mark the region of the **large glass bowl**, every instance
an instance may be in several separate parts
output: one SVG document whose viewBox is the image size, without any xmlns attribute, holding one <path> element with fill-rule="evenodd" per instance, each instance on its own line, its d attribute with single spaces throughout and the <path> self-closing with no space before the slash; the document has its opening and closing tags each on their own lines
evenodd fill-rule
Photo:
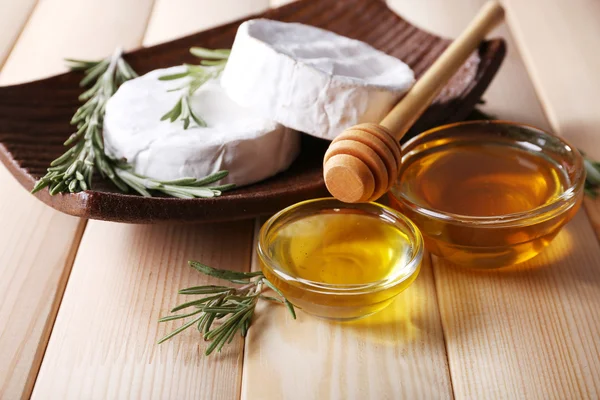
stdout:
<svg viewBox="0 0 600 400">
<path fill-rule="evenodd" d="M 389 194 L 392 207 L 402 212 L 418 226 L 423 236 L 426 248 L 433 254 L 457 264 L 475 268 L 495 268 L 516 264 L 532 258 L 545 248 L 568 221 L 575 215 L 582 201 L 585 173 L 581 154 L 563 139 L 533 127 L 504 121 L 472 121 L 443 126 L 425 132 L 408 141 L 403 147 L 402 166 L 398 181 Z M 493 216 L 479 216 L 451 214 L 413 201 L 402 189 L 402 172 L 423 152 L 433 153 L 474 140 L 488 144 L 509 145 L 550 160 L 559 167 L 567 178 L 567 186 L 561 194 L 542 206 L 522 212 Z"/>
</svg>

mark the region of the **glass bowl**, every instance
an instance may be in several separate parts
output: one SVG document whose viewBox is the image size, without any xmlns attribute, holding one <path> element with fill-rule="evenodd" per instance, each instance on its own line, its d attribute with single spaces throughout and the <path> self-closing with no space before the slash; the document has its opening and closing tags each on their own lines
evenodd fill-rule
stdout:
<svg viewBox="0 0 600 400">
<path fill-rule="evenodd" d="M 398 181 L 389 194 L 392 207 L 401 211 L 417 225 L 422 233 L 427 250 L 440 257 L 460 265 L 476 268 L 494 268 L 512 265 L 528 260 L 541 252 L 576 213 L 582 201 L 585 176 L 582 157 L 576 149 L 560 138 L 533 127 L 505 121 L 471 121 L 439 127 L 420 134 L 403 145 L 402 165 Z M 427 157 L 434 161 L 437 154 L 446 154 L 462 146 L 476 146 L 483 143 L 487 146 L 513 146 L 526 152 L 531 159 L 516 159 L 520 163 L 534 162 L 539 157 L 556 172 L 555 176 L 561 176 L 563 189 L 544 203 L 531 209 L 490 216 L 462 213 L 453 213 L 433 208 L 420 199 L 411 188 L 411 179 L 420 179 L 418 173 L 426 174 L 425 168 L 435 168 L 423 161 Z M 483 184 L 487 184 L 488 191 L 483 194 L 500 207 L 508 201 L 529 191 L 536 182 L 516 179 L 514 174 L 497 174 L 522 186 L 514 192 L 495 192 L 494 182 L 489 176 Z M 482 163 L 465 163 L 465 176 L 476 176 Z M 463 187 L 459 184 L 443 192 L 450 197 L 438 197 L 438 204 L 443 204 Z M 463 194 L 459 194 L 462 198 L 463 209 L 471 207 Z M 415 162 L 417 174 L 407 172 Z M 443 173 L 440 164 L 448 168 L 446 164 L 438 163 L 439 173 Z M 536 184 L 546 184 L 544 179 Z M 482 205 L 480 200 L 475 207 Z"/>
<path fill-rule="evenodd" d="M 392 209 L 375 203 L 347 204 L 332 198 L 323 198 L 302 202 L 286 208 L 269 219 L 260 230 L 257 250 L 265 277 L 284 294 L 291 303 L 308 313 L 325 318 L 339 320 L 349 320 L 367 316 L 384 308 L 417 278 L 423 256 L 423 244 L 421 235 L 416 227 L 409 219 Z"/>
</svg>

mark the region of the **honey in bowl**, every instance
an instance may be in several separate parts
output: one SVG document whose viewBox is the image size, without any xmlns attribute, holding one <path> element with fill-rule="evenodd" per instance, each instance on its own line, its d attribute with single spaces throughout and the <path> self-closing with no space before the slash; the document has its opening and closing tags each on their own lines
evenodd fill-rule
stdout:
<svg viewBox="0 0 600 400">
<path fill-rule="evenodd" d="M 367 316 L 387 306 L 395 297 L 412 283 L 418 274 L 423 254 L 422 238 L 414 224 L 396 211 L 375 203 L 345 204 L 333 199 L 318 199 L 297 204 L 282 211 L 267 221 L 261 230 L 258 249 L 265 277 L 271 282 L 295 305 L 312 314 L 330 319 L 345 320 Z"/>
<path fill-rule="evenodd" d="M 395 226 L 381 223 L 380 219 L 364 214 L 352 214 L 336 212 L 307 217 L 293 222 L 281 229 L 271 242 L 269 250 L 278 255 L 282 266 L 289 274 L 305 280 L 327 284 L 365 284 L 377 282 L 406 272 L 404 268 L 410 258 L 411 246 L 408 236 Z"/>
<path fill-rule="evenodd" d="M 451 125 L 435 129 L 418 136 L 405 145 L 403 161 L 397 185 L 392 189 L 392 205 L 406 214 L 422 231 L 427 248 L 433 253 L 461 265 L 482 268 L 490 268 L 512 265 L 526 260 L 538 254 L 556 235 L 564 224 L 573 217 L 581 201 L 583 178 L 581 156 L 564 141 L 534 128 L 501 122 L 482 121 Z"/>
</svg>

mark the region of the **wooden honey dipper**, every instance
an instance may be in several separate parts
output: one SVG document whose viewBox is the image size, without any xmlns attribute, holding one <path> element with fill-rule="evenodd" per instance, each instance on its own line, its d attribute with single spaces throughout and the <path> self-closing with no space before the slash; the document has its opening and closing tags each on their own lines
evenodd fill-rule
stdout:
<svg viewBox="0 0 600 400">
<path fill-rule="evenodd" d="M 324 179 L 329 192 L 339 200 L 349 203 L 365 202 L 375 200 L 389 190 L 397 178 L 402 156 L 399 141 L 430 104 L 448 81 L 454 75 L 489 32 L 504 19 L 504 10 L 497 1 L 490 1 L 484 5 L 475 18 L 465 30 L 442 54 L 380 123 L 363 123 L 347 129 L 332 141 L 324 157 Z"/>
</svg>

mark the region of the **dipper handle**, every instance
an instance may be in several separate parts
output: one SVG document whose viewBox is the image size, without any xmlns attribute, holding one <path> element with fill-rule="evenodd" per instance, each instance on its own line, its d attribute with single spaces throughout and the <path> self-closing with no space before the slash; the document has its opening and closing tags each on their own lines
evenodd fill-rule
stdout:
<svg viewBox="0 0 600 400">
<path fill-rule="evenodd" d="M 401 100 L 387 115 L 380 124 L 391 132 L 398 141 L 422 114 L 449 80 L 454 75 L 489 32 L 503 20 L 504 14 L 503 7 L 496 1 L 489 1 L 482 8 L 473 20 L 457 39 L 453 41 L 443 53 L 413 86 Z"/>
<path fill-rule="evenodd" d="M 334 139 L 324 157 L 323 171 L 326 185 L 331 194 L 339 200 L 351 203 L 373 201 L 388 191 L 396 181 L 402 157 L 399 141 L 430 104 L 447 82 L 463 64 L 489 31 L 502 21 L 504 14 L 502 6 L 496 1 L 489 1 L 482 8 L 475 18 L 466 29 L 444 52 L 379 124 L 371 123 L 361 124 L 347 129 Z"/>
</svg>

